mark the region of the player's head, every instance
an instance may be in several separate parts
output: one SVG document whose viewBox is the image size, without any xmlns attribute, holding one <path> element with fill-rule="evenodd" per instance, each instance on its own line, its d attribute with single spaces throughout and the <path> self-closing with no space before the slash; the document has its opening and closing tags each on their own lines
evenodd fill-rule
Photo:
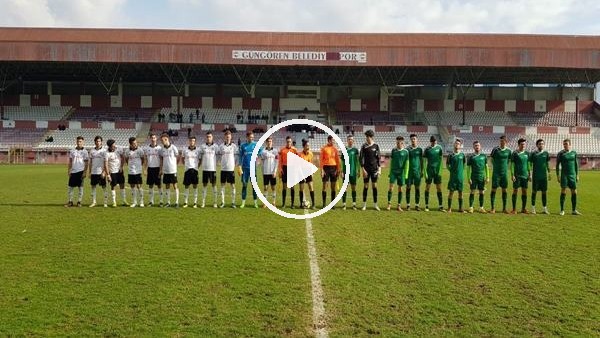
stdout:
<svg viewBox="0 0 600 338">
<path fill-rule="evenodd" d="M 372 143 L 373 141 L 374 136 L 374 132 L 371 130 L 367 130 L 365 133 L 366 139 L 368 143 Z"/>
<path fill-rule="evenodd" d="M 162 133 L 161 136 L 161 141 L 164 147 L 165 146 L 170 146 L 170 138 L 168 133 Z"/>
<path fill-rule="evenodd" d="M 349 147 L 352 147 L 354 144 L 354 137 L 352 135 L 348 135 L 347 138 L 347 143 Z"/>
<path fill-rule="evenodd" d="M 76 139 L 76 144 L 78 148 L 82 148 L 84 144 L 84 138 L 81 136 L 77 136 Z"/>
<path fill-rule="evenodd" d="M 404 137 L 400 136 L 397 136 L 396 139 L 396 144 L 397 148 L 403 148 L 404 146 Z"/>
<path fill-rule="evenodd" d="M 507 141 L 507 140 L 505 135 L 501 135 L 503 136 L 500 136 L 500 147 L 502 148 L 506 147 Z"/>
<path fill-rule="evenodd" d="M 252 131 L 248 131 L 246 134 L 247 141 L 249 142 L 253 142 L 254 138 L 254 133 Z"/>
<path fill-rule="evenodd" d="M 286 139 L 286 146 L 289 148 L 291 148 L 293 145 L 292 137 L 291 136 L 287 136 Z"/>
<path fill-rule="evenodd" d="M 206 143 L 208 144 L 212 144 L 213 142 L 213 136 L 212 132 L 208 131 L 206 134 Z"/>
<path fill-rule="evenodd" d="M 332 135 L 328 135 L 327 140 L 327 145 L 332 146 L 333 144 L 333 137 Z"/>
<path fill-rule="evenodd" d="M 157 144 L 157 139 L 158 139 L 156 134 L 152 133 L 151 133 L 149 137 L 151 145 L 154 146 L 158 145 Z"/>
<path fill-rule="evenodd" d="M 473 148 L 475 152 L 475 153 L 479 153 L 481 150 L 481 145 L 479 141 L 477 140 L 473 142 Z"/>
<path fill-rule="evenodd" d="M 302 146 L 304 151 L 307 152 L 310 150 L 310 144 L 308 139 L 302 139 Z"/>
<path fill-rule="evenodd" d="M 410 137 L 411 145 L 411 146 L 416 147 L 417 143 L 417 135 L 415 134 L 410 134 L 409 139 Z"/>
<path fill-rule="evenodd" d="M 229 144 L 229 142 L 230 144 L 232 139 L 232 135 L 231 131 L 227 130 L 228 131 L 225 131 L 224 135 L 225 143 Z"/>
<path fill-rule="evenodd" d="M 456 140 L 454 142 L 454 150 L 457 151 L 461 149 L 462 145 L 462 140 L 458 138 L 456 138 Z"/>
<path fill-rule="evenodd" d="M 568 151 L 571 149 L 571 140 L 569 139 L 564 139 L 563 142 L 563 148 Z"/>
<path fill-rule="evenodd" d="M 436 137 L 432 135 L 430 138 L 431 147 L 432 146 L 436 146 L 434 145 L 438 142 L 437 141 Z"/>
<path fill-rule="evenodd" d="M 130 146 L 130 148 L 134 149 L 137 148 L 138 144 L 137 146 L 137 141 L 136 137 L 130 137 L 128 141 Z"/>
<path fill-rule="evenodd" d="M 271 136 L 269 136 L 266 140 L 266 147 L 270 149 L 273 147 L 273 140 Z"/>
<path fill-rule="evenodd" d="M 114 152 L 116 150 L 116 146 L 115 141 L 116 140 L 110 139 L 106 142 L 109 153 L 110 152 Z"/>
<path fill-rule="evenodd" d="M 94 145 L 95 143 L 96 148 L 100 148 L 102 145 L 103 140 L 101 136 L 97 135 L 99 136 L 95 136 L 94 141 Z"/>
<path fill-rule="evenodd" d="M 192 148 L 195 148 L 196 146 L 196 137 L 194 136 L 190 136 L 188 139 L 188 146 Z"/>
<path fill-rule="evenodd" d="M 540 149 L 540 151 L 544 149 L 545 145 L 545 143 L 543 139 L 538 139 L 536 142 L 536 146 L 539 151 Z"/>
<path fill-rule="evenodd" d="M 518 141 L 518 147 L 519 151 L 523 151 L 526 145 L 526 140 L 523 138 L 519 138 Z"/>
</svg>

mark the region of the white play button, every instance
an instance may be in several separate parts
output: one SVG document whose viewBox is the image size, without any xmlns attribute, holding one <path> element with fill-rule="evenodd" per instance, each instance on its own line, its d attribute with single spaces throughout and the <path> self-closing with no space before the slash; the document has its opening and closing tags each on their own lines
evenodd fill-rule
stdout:
<svg viewBox="0 0 600 338">
<path fill-rule="evenodd" d="M 286 183 L 288 188 L 291 188 L 307 177 L 315 173 L 318 169 L 315 165 L 288 151 L 287 156 L 287 179 Z"/>
</svg>

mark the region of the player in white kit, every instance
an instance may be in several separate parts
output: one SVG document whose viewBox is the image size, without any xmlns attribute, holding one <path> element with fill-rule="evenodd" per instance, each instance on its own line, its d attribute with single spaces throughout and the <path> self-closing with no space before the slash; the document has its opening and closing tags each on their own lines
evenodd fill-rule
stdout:
<svg viewBox="0 0 600 338">
<path fill-rule="evenodd" d="M 268 137 L 266 141 L 266 147 L 262 151 L 260 158 L 262 162 L 263 172 L 263 180 L 264 184 L 265 196 L 268 201 L 269 197 L 269 192 L 268 188 L 270 187 L 272 195 L 272 204 L 276 206 L 276 186 L 278 163 L 278 150 L 273 148 L 273 141 L 272 137 Z M 262 206 L 266 208 L 266 205 Z"/>
<path fill-rule="evenodd" d="M 81 204 L 83 196 L 83 180 L 85 177 L 88 165 L 89 153 L 84 147 L 84 139 L 81 135 L 76 138 L 76 147 L 70 150 L 69 154 L 68 171 L 68 175 L 69 179 L 68 184 L 68 201 L 65 205 L 65 207 L 73 207 L 73 189 L 78 186 L 79 192 L 77 206 L 81 208 Z"/>
<path fill-rule="evenodd" d="M 172 186 L 175 194 L 175 207 L 179 207 L 179 189 L 177 183 L 177 166 L 179 151 L 175 145 L 171 144 L 169 136 L 167 133 L 162 133 L 161 138 L 163 146 L 160 152 L 161 171 L 160 174 L 163 178 L 163 184 L 165 185 L 167 201 L 165 207 L 171 207 L 171 191 L 170 189 Z"/>
<path fill-rule="evenodd" d="M 206 199 L 207 190 L 207 186 L 210 181 L 213 188 L 213 207 L 217 209 L 217 198 L 216 175 L 216 159 L 218 150 L 218 146 L 213 141 L 213 134 L 209 131 L 206 135 L 206 143 L 201 145 L 200 149 L 201 151 L 201 162 L 202 174 L 203 192 L 202 203 L 201 207 L 204 208 Z"/>
<path fill-rule="evenodd" d="M 149 206 L 153 206 L 155 201 L 154 195 L 155 193 L 154 186 L 158 187 L 159 197 L 159 204 L 162 208 L 163 202 L 163 192 L 161 182 L 160 170 L 161 165 L 160 158 L 160 152 L 162 148 L 158 143 L 158 137 L 154 134 L 150 134 L 150 143 L 144 150 L 146 159 L 145 163 L 147 167 L 146 172 L 146 181 L 149 188 Z"/>
<path fill-rule="evenodd" d="M 142 174 L 145 157 L 144 151 L 139 147 L 135 137 L 129 137 L 129 148 L 124 150 L 124 158 L 128 166 L 128 182 L 132 191 L 132 197 L 133 201 L 131 205 L 132 208 L 137 206 L 138 195 L 140 199 L 139 207 L 144 207 L 143 191 L 142 184 Z"/>
<path fill-rule="evenodd" d="M 194 192 L 194 201 L 193 208 L 197 208 L 198 190 L 198 171 L 200 155 L 200 149 L 196 147 L 196 138 L 197 137 L 193 136 L 188 138 L 188 147 L 182 150 L 182 160 L 184 164 L 185 168 L 184 179 L 183 183 L 184 187 L 184 203 L 183 207 L 186 208 L 188 207 L 189 190 L 189 186 L 192 185 Z"/>
<path fill-rule="evenodd" d="M 106 150 L 102 145 L 103 141 L 102 136 L 96 136 L 94 139 L 95 147 L 89 150 L 90 165 L 89 168 L 90 168 L 89 172 L 91 180 L 92 198 L 92 202 L 89 207 L 96 207 L 96 189 L 99 184 L 102 188 L 104 193 L 104 207 L 107 207 L 108 200 L 108 194 L 106 182 L 106 173 L 104 169 L 104 161 Z"/>
<path fill-rule="evenodd" d="M 220 178 L 221 188 L 221 208 L 225 208 L 225 195 L 226 185 L 229 184 L 232 192 L 232 202 L 231 204 L 232 208 L 237 208 L 235 203 L 236 199 L 235 175 L 234 171 L 236 166 L 238 165 L 238 148 L 236 144 L 232 142 L 232 134 L 228 129 L 224 135 L 224 143 L 219 147 L 218 154 L 220 156 L 221 168 Z"/>
<path fill-rule="evenodd" d="M 125 183 L 123 171 L 123 162 L 122 150 L 118 149 L 115 143 L 115 140 L 109 139 L 107 142 L 107 150 L 105 154 L 105 172 L 108 173 L 107 178 L 111 187 L 112 207 L 117 207 L 115 186 L 119 186 L 123 203 L 124 206 L 128 206 L 126 199 Z"/>
</svg>

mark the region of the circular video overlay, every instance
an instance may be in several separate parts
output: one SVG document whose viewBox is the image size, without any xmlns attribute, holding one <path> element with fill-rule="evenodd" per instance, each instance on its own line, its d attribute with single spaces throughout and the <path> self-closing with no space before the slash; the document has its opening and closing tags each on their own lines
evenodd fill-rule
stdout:
<svg viewBox="0 0 600 338">
<path fill-rule="evenodd" d="M 263 203 L 272 211 L 281 216 L 292 219 L 304 220 L 320 216 L 332 209 L 341 199 L 343 194 L 346 190 L 349 182 L 350 165 L 347 151 L 343 142 L 330 128 L 318 122 L 307 119 L 292 119 L 280 123 L 269 129 L 258 141 L 251 155 L 250 172 L 250 177 L 252 185 L 262 203 Z M 282 128 L 290 126 L 295 124 L 310 125 L 318 128 L 326 132 L 334 138 L 344 157 L 346 170 L 345 171 L 343 184 L 340 190 L 336 195 L 335 199 L 323 209 L 311 213 L 299 214 L 289 213 L 279 209 L 267 200 L 259 188 L 256 177 L 256 160 L 260 149 L 269 136 L 278 131 Z M 286 182 L 282 182 L 282 186 L 287 190 Z"/>
</svg>

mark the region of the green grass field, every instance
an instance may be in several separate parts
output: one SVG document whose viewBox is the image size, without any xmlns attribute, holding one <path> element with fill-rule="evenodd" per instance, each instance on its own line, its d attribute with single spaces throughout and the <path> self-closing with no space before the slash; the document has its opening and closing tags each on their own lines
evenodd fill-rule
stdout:
<svg viewBox="0 0 600 338">
<path fill-rule="evenodd" d="M 66 208 L 66 166 L 1 166 L 0 175 L 3 183 L 0 193 L 0 336 L 42 336 L 57 335 L 80 336 L 313 336 L 311 282 L 304 221 L 287 220 L 264 209 L 196 209 Z M 329 334 L 333 337 L 378 335 L 387 336 L 552 336 L 600 336 L 600 214 L 594 205 L 600 198 L 600 173 L 582 172 L 578 208 L 584 216 L 558 216 L 558 183 L 550 182 L 550 215 L 491 215 L 430 212 L 344 211 L 337 209 L 312 220 L 321 274 Z M 380 205 L 386 204 L 386 183 L 379 183 Z M 84 204 L 90 204 L 90 190 L 87 179 Z M 570 201 L 567 197 L 566 210 L 570 212 Z M 434 193 L 432 206 L 438 206 Z"/>
</svg>

